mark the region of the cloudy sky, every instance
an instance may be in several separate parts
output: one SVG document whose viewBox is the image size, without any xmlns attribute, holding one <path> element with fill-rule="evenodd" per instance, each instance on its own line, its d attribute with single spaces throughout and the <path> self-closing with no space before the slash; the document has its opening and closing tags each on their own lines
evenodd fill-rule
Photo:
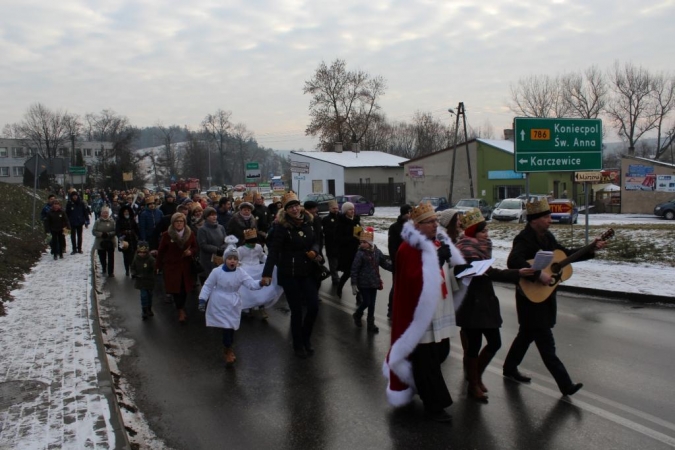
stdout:
<svg viewBox="0 0 675 450">
<path fill-rule="evenodd" d="M 535 74 L 554 75 L 595 65 L 606 71 L 615 61 L 630 62 L 656 72 L 673 72 L 672 46 L 675 39 L 675 0 L 435 0 L 306 1 L 302 0 L 132 0 L 0 0 L 0 125 L 20 121 L 30 103 L 41 102 L 51 108 L 81 114 L 110 109 L 127 116 L 137 126 L 180 124 L 196 127 L 205 116 L 221 108 L 232 112 L 232 121 L 245 123 L 262 145 L 279 149 L 313 149 L 316 141 L 303 135 L 308 119 L 309 96 L 302 94 L 303 82 L 311 77 L 322 60 L 346 59 L 348 69 L 360 69 L 386 78 L 388 89 L 380 104 L 389 120 L 409 120 L 416 110 L 431 112 L 440 119 L 451 121 L 447 109 L 462 101 L 466 108 L 468 124 L 475 127 L 490 123 L 501 137 L 501 129 L 509 127 L 514 115 L 508 110 L 509 86 L 522 77 Z"/>
</svg>

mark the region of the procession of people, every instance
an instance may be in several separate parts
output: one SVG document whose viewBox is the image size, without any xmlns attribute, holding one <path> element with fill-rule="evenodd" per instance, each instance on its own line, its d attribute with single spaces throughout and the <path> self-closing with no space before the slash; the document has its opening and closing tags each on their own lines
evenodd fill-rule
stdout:
<svg viewBox="0 0 675 450">
<path fill-rule="evenodd" d="M 552 330 L 556 322 L 556 297 L 554 288 L 543 301 L 532 302 L 520 286 L 522 282 L 554 287 L 556 274 L 531 267 L 537 252 L 559 250 L 570 256 L 578 250 L 562 247 L 549 230 L 551 212 L 546 199 L 530 201 L 526 206 L 528 223 L 515 239 L 505 268 L 492 267 L 492 246 L 488 224 L 478 209 L 463 212 L 452 209 L 437 213 L 431 204 L 403 205 L 388 234 L 388 256 L 375 245 L 375 230 L 363 227 L 352 203 L 330 203 L 327 216 L 318 217 L 318 204 L 310 201 L 302 205 L 294 191 L 272 199 L 268 206 L 260 192 L 250 192 L 236 199 L 226 196 L 173 193 L 87 191 L 84 196 L 73 189 L 64 212 L 57 197 L 51 195 L 41 214 L 46 232 L 50 233 L 53 259 L 62 259 L 66 249 L 65 235 L 71 233 L 72 256 L 82 252 L 82 227 L 88 228 L 92 212 L 95 216 L 92 232 L 102 275 L 114 278 L 115 252 L 122 252 L 125 272 L 140 292 L 141 320 L 152 319 L 153 292 L 160 287 L 176 309 L 176 322 L 187 325 L 186 304 L 194 291 L 207 326 L 223 328 L 223 358 L 228 366 L 235 365 L 234 332 L 240 327 L 242 315 L 257 310 L 262 320 L 268 320 L 267 310 L 284 294 L 290 310 L 290 343 L 295 356 L 305 360 L 317 352 L 311 337 L 319 314 L 319 289 L 324 278 L 331 278 L 332 291 L 339 299 L 349 278 L 356 303 L 352 318 L 360 329 L 364 312 L 369 334 L 380 332 L 375 323 L 375 300 L 383 285 L 380 268 L 392 272 L 393 284 L 387 300 L 392 342 L 382 368 L 387 378 L 386 397 L 391 405 L 400 408 L 419 396 L 429 420 L 451 422 L 447 409 L 453 402 L 442 368 L 450 352 L 451 339 L 460 335 L 468 397 L 487 404 L 489 391 L 481 376 L 502 345 L 500 331 L 503 321 L 492 281 L 515 283 L 519 331 L 504 359 L 503 376 L 523 384 L 531 381 L 518 368 L 533 341 L 563 395 L 574 395 L 584 384 L 574 381 L 556 354 Z M 603 240 L 594 240 L 585 260 L 606 246 Z"/>
</svg>

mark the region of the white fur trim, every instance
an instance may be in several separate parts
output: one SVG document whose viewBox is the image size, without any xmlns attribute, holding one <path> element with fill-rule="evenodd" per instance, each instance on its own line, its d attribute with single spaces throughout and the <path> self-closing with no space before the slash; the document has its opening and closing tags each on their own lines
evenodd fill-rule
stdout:
<svg viewBox="0 0 675 450">
<path fill-rule="evenodd" d="M 389 367 L 402 382 L 413 388 L 415 387 L 411 362 L 406 358 L 412 353 L 431 323 L 438 303 L 442 296 L 441 284 L 445 282 L 440 273 L 436 246 L 416 229 L 412 221 L 408 221 L 404 226 L 401 235 L 404 241 L 422 252 L 422 290 L 412 321 L 404 333 L 392 344 L 387 362 Z"/>
<path fill-rule="evenodd" d="M 388 385 L 386 393 L 388 401 L 391 405 L 395 407 L 399 407 L 404 406 L 412 402 L 414 395 L 414 390 L 410 387 L 403 391 L 395 391 L 391 390 Z"/>
</svg>

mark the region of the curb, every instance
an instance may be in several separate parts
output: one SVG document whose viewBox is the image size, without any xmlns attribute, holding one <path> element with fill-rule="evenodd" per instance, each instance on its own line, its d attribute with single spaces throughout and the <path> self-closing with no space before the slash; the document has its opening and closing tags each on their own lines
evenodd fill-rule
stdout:
<svg viewBox="0 0 675 450">
<path fill-rule="evenodd" d="M 558 288 L 559 291 L 590 296 L 626 300 L 637 303 L 644 304 L 675 304 L 675 297 L 671 297 L 648 294 L 636 293 L 631 292 L 613 291 L 575 286 L 571 286 L 562 284 Z"/>
<path fill-rule="evenodd" d="M 106 352 L 103 339 L 98 306 L 99 304 L 96 289 L 96 281 L 97 277 L 95 259 L 95 250 L 92 249 L 91 258 L 91 275 L 92 279 L 91 294 L 91 314 L 93 333 L 96 344 L 98 357 L 101 365 L 101 370 L 97 373 L 99 391 L 108 401 L 110 409 L 110 422 L 114 431 L 115 441 L 115 449 L 124 450 L 131 450 L 131 445 L 124 424 L 123 418 L 118 404 L 112 376 L 108 362 L 108 356 Z"/>
</svg>

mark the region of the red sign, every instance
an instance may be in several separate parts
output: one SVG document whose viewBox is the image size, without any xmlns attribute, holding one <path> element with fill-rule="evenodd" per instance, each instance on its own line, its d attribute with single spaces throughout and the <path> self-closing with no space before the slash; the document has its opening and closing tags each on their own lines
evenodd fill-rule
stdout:
<svg viewBox="0 0 675 450">
<path fill-rule="evenodd" d="M 558 213 L 567 214 L 571 213 L 572 209 L 572 207 L 571 203 L 552 203 L 554 204 L 549 204 L 550 211 L 553 213 Z"/>
<path fill-rule="evenodd" d="M 254 188 L 258 186 L 257 183 L 247 183 L 244 185 L 248 188 Z"/>
</svg>

